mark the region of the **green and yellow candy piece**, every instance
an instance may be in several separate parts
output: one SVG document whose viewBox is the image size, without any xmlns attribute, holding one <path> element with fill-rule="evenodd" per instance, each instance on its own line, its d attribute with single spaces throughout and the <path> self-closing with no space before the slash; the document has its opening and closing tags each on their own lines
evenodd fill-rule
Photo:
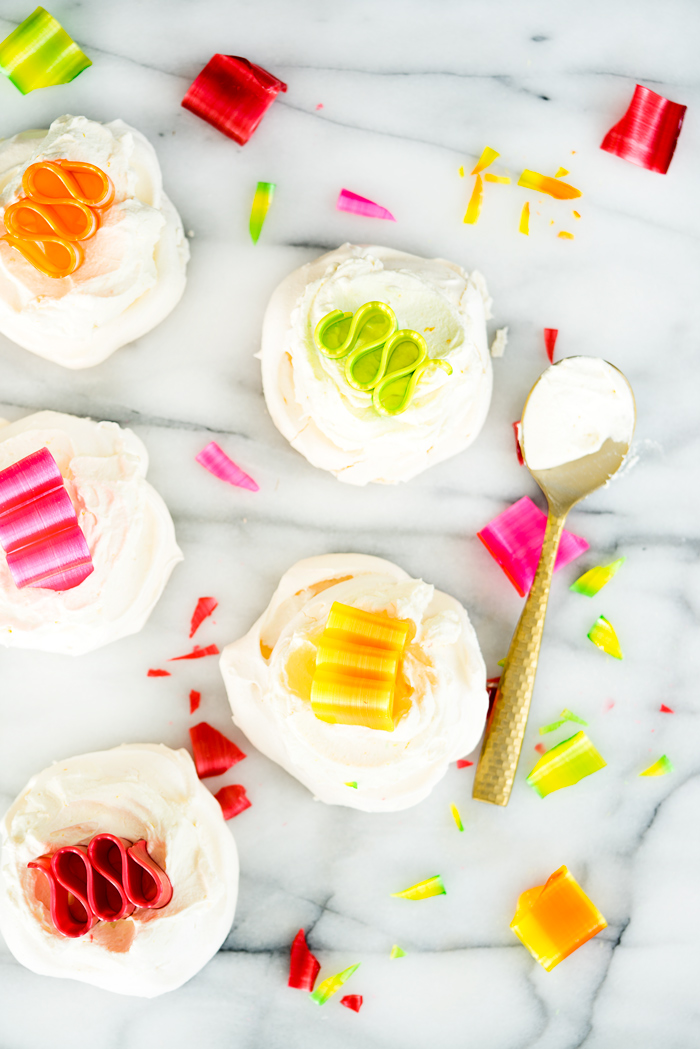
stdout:
<svg viewBox="0 0 700 1049">
<path fill-rule="evenodd" d="M 37 7 L 0 45 L 0 70 L 24 95 L 35 89 L 65 84 L 71 81 L 93 63 L 80 49 L 51 14 L 42 7 Z"/>
</svg>

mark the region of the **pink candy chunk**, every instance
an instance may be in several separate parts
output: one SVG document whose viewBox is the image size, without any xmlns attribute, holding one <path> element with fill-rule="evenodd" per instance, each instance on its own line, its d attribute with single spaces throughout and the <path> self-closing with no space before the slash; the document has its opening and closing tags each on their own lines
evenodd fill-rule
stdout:
<svg viewBox="0 0 700 1049">
<path fill-rule="evenodd" d="M 396 221 L 395 217 L 386 209 L 370 200 L 343 188 L 340 193 L 336 203 L 336 209 L 360 215 L 366 217 L 378 218 L 392 221 Z"/>
<path fill-rule="evenodd" d="M 74 509 L 55 460 L 47 448 L 43 448 L 0 472 L 0 544 L 6 552 L 8 567 L 17 588 L 30 586 L 62 591 L 76 587 L 94 570 L 88 545 L 78 523 Z"/>
<path fill-rule="evenodd" d="M 215 476 L 230 484 L 247 489 L 254 492 L 259 490 L 258 484 L 229 458 L 216 442 L 211 442 L 194 458 L 206 469 Z"/>
<path fill-rule="evenodd" d="M 525 596 L 532 586 L 540 556 L 544 538 L 547 516 L 527 497 L 523 497 L 495 518 L 478 533 L 478 537 L 501 568 L 521 596 Z M 555 564 L 555 570 L 560 569 L 586 551 L 590 545 L 584 539 L 564 529 Z"/>
</svg>

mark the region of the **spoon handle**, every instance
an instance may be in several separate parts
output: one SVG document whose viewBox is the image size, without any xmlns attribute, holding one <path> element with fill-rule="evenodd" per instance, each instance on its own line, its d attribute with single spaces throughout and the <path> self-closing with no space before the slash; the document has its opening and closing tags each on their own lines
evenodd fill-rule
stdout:
<svg viewBox="0 0 700 1049">
<path fill-rule="evenodd" d="M 533 583 L 511 642 L 495 703 L 487 727 L 473 786 L 473 798 L 503 806 L 508 803 L 516 772 L 525 731 L 535 679 L 552 577 L 558 549 L 567 513 L 555 514 L 550 507 L 539 563 Z"/>
</svg>

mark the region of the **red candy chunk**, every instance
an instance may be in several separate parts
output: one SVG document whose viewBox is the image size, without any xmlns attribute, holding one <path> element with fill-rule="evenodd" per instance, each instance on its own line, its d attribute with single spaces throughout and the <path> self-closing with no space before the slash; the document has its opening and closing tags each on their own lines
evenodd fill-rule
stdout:
<svg viewBox="0 0 700 1049">
<path fill-rule="evenodd" d="M 221 775 L 246 756 L 234 743 L 206 722 L 201 722 L 189 730 L 193 748 L 194 759 L 198 775 L 201 779 Z"/>
<path fill-rule="evenodd" d="M 224 787 L 215 794 L 214 796 L 221 806 L 224 818 L 226 820 L 232 819 L 251 806 L 251 802 L 247 797 L 245 789 L 242 785 L 233 784 Z"/>
<path fill-rule="evenodd" d="M 247 143 L 279 92 L 287 92 L 287 85 L 262 68 L 241 57 L 219 54 L 215 54 L 190 87 L 181 103 L 183 107 L 189 110 L 241 145 Z"/>
<path fill-rule="evenodd" d="M 310 951 L 306 942 L 304 931 L 300 929 L 295 938 L 292 945 L 290 959 L 290 968 L 288 986 L 310 992 L 314 989 L 315 982 L 321 967 L 319 962 Z"/>
<path fill-rule="evenodd" d="M 633 97 L 627 111 L 620 121 L 608 131 L 600 148 L 632 163 L 652 171 L 665 174 L 673 157 L 687 107 L 671 101 L 642 85 L 636 85 Z"/>
</svg>

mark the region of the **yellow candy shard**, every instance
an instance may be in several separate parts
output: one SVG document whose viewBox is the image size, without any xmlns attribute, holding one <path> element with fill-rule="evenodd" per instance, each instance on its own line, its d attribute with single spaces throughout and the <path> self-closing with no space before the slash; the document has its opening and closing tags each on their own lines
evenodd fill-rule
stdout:
<svg viewBox="0 0 700 1049">
<path fill-rule="evenodd" d="M 390 959 L 393 960 L 403 957 L 405 957 L 405 952 L 396 944 L 392 946 L 390 954 Z"/>
<path fill-rule="evenodd" d="M 581 217 L 580 213 L 578 211 L 574 210 L 572 212 L 573 216 L 577 219 L 580 219 Z"/>
<path fill-rule="evenodd" d="M 483 201 L 483 182 L 481 176 L 477 174 L 474 188 L 463 220 L 464 224 L 474 224 L 478 221 Z"/>
<path fill-rule="evenodd" d="M 381 613 L 372 613 L 336 602 L 331 607 L 325 629 L 318 644 L 315 668 L 311 689 L 311 706 L 316 717 L 328 723 L 354 725 L 391 732 L 405 709 L 397 697 L 397 690 L 401 661 L 411 628 L 409 621 L 393 619 Z"/>
<path fill-rule="evenodd" d="M 575 235 L 570 232 L 561 230 L 557 235 L 559 239 L 564 239 L 571 240 L 575 239 Z"/>
<path fill-rule="evenodd" d="M 546 194 L 558 199 L 573 199 L 581 196 L 582 192 L 569 184 L 526 168 L 522 173 L 518 182 L 518 186 Z"/>
<path fill-rule="evenodd" d="M 576 784 L 583 778 L 605 767 L 606 763 L 584 732 L 580 731 L 549 750 L 540 758 L 528 776 L 527 781 L 540 797 L 544 797 L 553 791 Z"/>
<path fill-rule="evenodd" d="M 623 656 L 619 642 L 615 632 L 612 626 L 605 617 L 601 615 L 590 630 L 587 636 L 600 649 L 613 657 L 621 660 Z"/>
<path fill-rule="evenodd" d="M 526 235 L 529 235 L 529 227 L 530 209 L 529 202 L 526 201 L 522 207 L 519 225 L 519 232 Z"/>
<path fill-rule="evenodd" d="M 546 971 L 550 971 L 565 958 L 607 926 L 606 920 L 583 891 L 566 867 L 562 866 L 550 876 L 545 885 L 530 889 L 520 895 L 516 912 L 511 927 L 517 936 Z"/>
<path fill-rule="evenodd" d="M 463 833 L 464 828 L 458 808 L 453 804 L 450 805 L 452 815 L 458 830 Z"/>
<path fill-rule="evenodd" d="M 673 772 L 674 770 L 672 765 L 666 755 L 662 755 L 657 761 L 640 774 L 640 777 L 656 777 L 665 775 Z"/>
<path fill-rule="evenodd" d="M 613 577 L 627 559 L 623 557 L 605 566 L 597 566 L 587 571 L 570 586 L 570 590 L 591 597 L 596 595 Z"/>
<path fill-rule="evenodd" d="M 393 898 L 396 897 L 414 900 L 423 900 L 438 895 L 447 894 L 440 875 L 435 875 L 400 892 L 391 894 Z"/>
<path fill-rule="evenodd" d="M 489 147 L 485 147 L 477 163 L 471 173 L 473 175 L 478 175 L 493 163 L 493 161 L 501 154 Z"/>
<path fill-rule="evenodd" d="M 465 173 L 463 165 L 462 167 L 461 165 L 459 169 L 458 169 L 460 177 L 464 177 Z"/>
<path fill-rule="evenodd" d="M 489 173 L 484 175 L 484 179 L 486 182 L 504 184 L 510 184 L 512 180 L 508 177 L 504 176 L 500 176 Z"/>
<path fill-rule="evenodd" d="M 559 178 L 568 175 L 569 173 L 568 169 L 566 169 L 560 166 L 555 174 L 555 178 Z"/>
</svg>

